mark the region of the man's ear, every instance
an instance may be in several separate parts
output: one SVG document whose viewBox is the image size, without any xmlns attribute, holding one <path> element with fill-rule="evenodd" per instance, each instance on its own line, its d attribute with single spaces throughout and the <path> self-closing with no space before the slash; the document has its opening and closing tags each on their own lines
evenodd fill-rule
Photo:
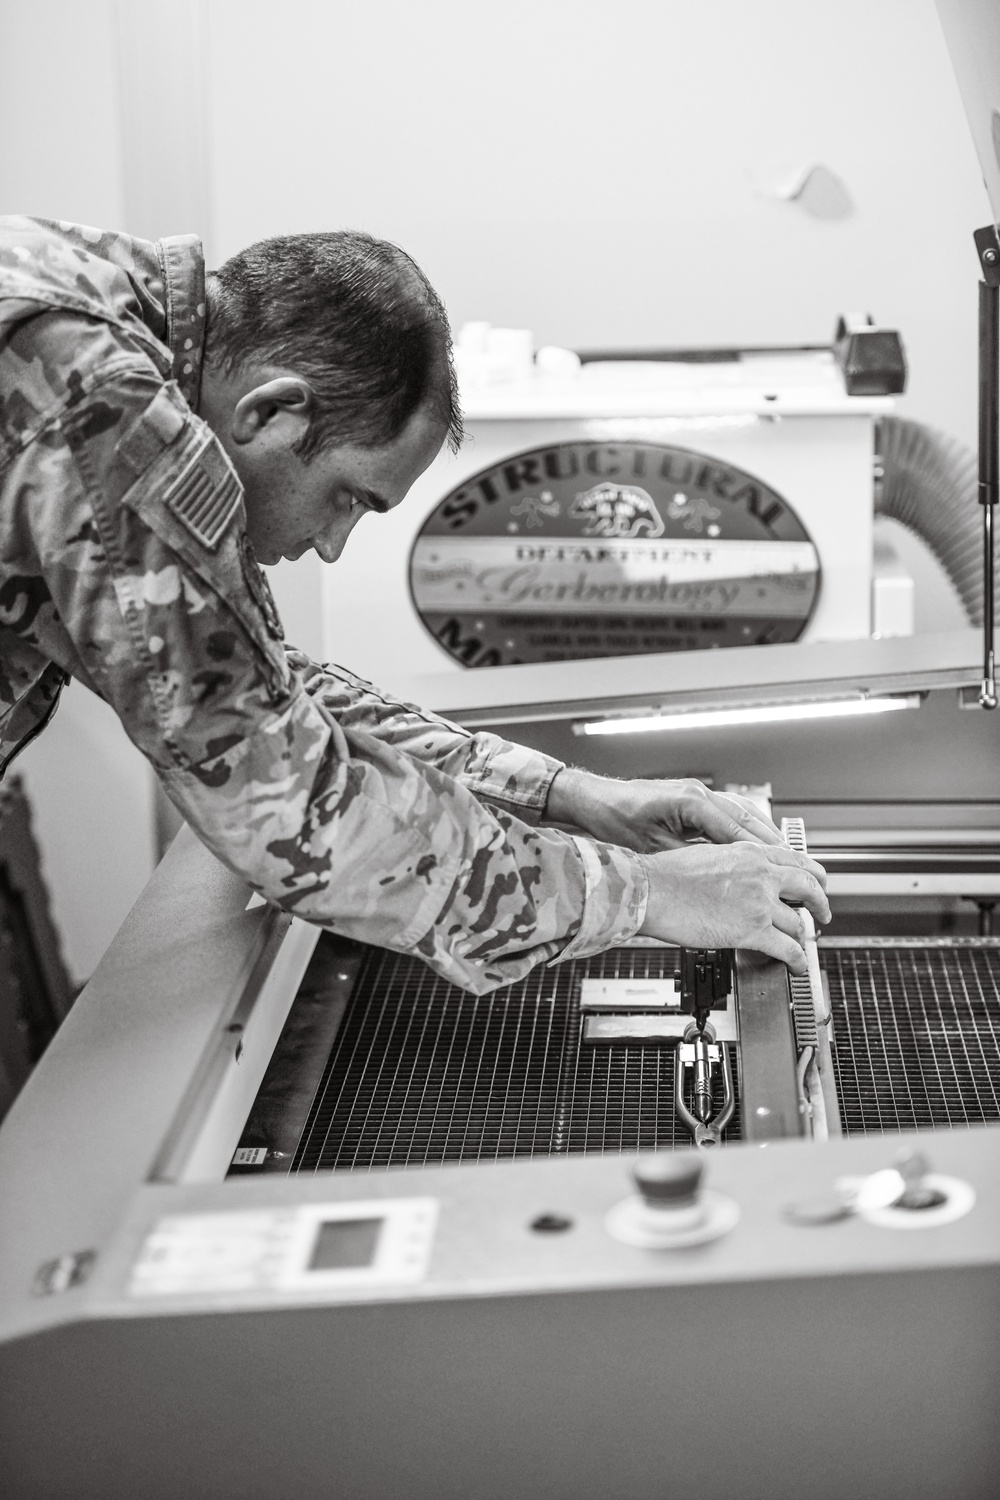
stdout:
<svg viewBox="0 0 1000 1500">
<path fill-rule="evenodd" d="M 231 429 L 233 440 L 240 445 L 251 442 L 270 427 L 270 436 L 287 436 L 289 446 L 299 440 L 308 428 L 315 405 L 314 394 L 308 382 L 297 376 L 281 376 L 268 381 L 246 393 L 238 402 L 234 410 Z"/>
</svg>

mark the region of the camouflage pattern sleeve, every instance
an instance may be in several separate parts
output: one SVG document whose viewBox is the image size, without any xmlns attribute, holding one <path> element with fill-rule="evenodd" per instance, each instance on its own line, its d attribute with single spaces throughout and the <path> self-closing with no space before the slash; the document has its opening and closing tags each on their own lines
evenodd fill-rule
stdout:
<svg viewBox="0 0 1000 1500">
<path fill-rule="evenodd" d="M 527 823 L 537 824 L 544 816 L 551 780 L 564 767 L 561 761 L 488 733 L 474 733 L 414 705 L 395 701 L 368 682 L 340 666 L 329 663 L 319 666 L 301 653 L 288 650 L 289 662 L 302 679 L 306 691 L 335 715 L 341 724 L 363 729 L 416 760 L 434 766 L 460 782 L 482 800 L 513 813 Z"/>
<path fill-rule="evenodd" d="M 131 738 L 152 762 L 170 798 L 208 846 L 265 897 L 306 919 L 380 946 L 419 953 L 446 978 L 479 993 L 515 979 L 543 960 L 598 950 L 631 935 L 643 920 L 647 887 L 643 860 L 627 851 L 532 826 L 503 807 L 486 807 L 448 767 L 469 771 L 469 757 L 456 747 L 440 766 L 406 753 L 309 688 L 309 669 L 286 655 L 270 596 L 245 535 L 241 487 L 222 449 L 179 394 L 121 329 L 88 323 L 66 364 L 69 314 L 50 314 L 20 338 L 25 380 L 51 386 L 50 407 L 4 466 L 4 556 L 36 603 L 24 640 L 64 670 L 89 683 L 115 708 Z"/>
</svg>

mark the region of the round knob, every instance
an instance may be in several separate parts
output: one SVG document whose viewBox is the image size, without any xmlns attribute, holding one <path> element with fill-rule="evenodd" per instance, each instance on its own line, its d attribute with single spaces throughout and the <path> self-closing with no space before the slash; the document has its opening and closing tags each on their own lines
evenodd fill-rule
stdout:
<svg viewBox="0 0 1000 1500">
<path fill-rule="evenodd" d="M 683 1152 L 661 1152 L 641 1157 L 635 1163 L 632 1173 L 638 1189 L 646 1205 L 653 1208 L 689 1208 L 696 1201 L 704 1164 L 698 1154 L 684 1150 Z"/>
<path fill-rule="evenodd" d="M 929 1162 L 924 1154 L 916 1150 L 908 1150 L 899 1154 L 896 1159 L 896 1167 L 903 1182 L 903 1192 L 896 1198 L 894 1206 L 905 1210 L 918 1211 L 941 1206 L 947 1200 L 945 1195 L 926 1181 L 929 1171 Z"/>
</svg>

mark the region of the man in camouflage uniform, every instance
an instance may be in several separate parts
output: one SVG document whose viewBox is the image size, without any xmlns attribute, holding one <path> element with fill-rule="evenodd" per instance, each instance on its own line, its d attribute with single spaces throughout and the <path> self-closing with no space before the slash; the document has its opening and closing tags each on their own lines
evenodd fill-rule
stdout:
<svg viewBox="0 0 1000 1500">
<path fill-rule="evenodd" d="M 567 770 L 545 756 L 392 701 L 339 666 L 317 664 L 284 643 L 261 563 L 315 549 L 332 563 L 359 516 L 395 506 L 448 437 L 461 438 L 443 309 L 419 271 L 400 251 L 358 235 L 297 236 L 252 247 L 207 282 L 199 242 L 190 236 L 149 243 L 68 224 L 0 218 L 0 770 L 46 723 L 69 676 L 110 702 L 180 813 L 215 854 L 270 900 L 303 918 L 366 941 L 418 954 L 449 979 L 479 993 L 517 978 L 537 963 L 600 952 L 641 930 L 679 942 L 752 945 L 804 970 L 800 919 L 780 898 L 803 900 L 822 920 L 828 916 L 820 867 L 782 847 L 776 828 L 739 800 L 717 797 L 695 783 L 617 783 Z M 317 319 L 329 342 L 298 358 Z M 582 829 L 582 836 L 543 826 L 544 819 Z"/>
</svg>

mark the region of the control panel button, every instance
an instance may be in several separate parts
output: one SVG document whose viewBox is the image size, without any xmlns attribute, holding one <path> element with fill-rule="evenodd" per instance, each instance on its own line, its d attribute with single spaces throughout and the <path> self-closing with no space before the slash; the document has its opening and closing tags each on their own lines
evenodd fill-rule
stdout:
<svg viewBox="0 0 1000 1500">
<path fill-rule="evenodd" d="M 643 1201 L 651 1208 L 688 1208 L 696 1202 L 703 1171 L 703 1160 L 695 1152 L 674 1152 L 660 1152 L 638 1158 L 632 1169 L 632 1175 Z"/>
<path fill-rule="evenodd" d="M 693 1151 L 659 1152 L 638 1158 L 631 1171 L 639 1192 L 621 1201 L 610 1210 L 605 1221 L 608 1232 L 621 1243 L 643 1249 L 679 1249 L 707 1243 L 730 1231 L 738 1222 L 740 1211 L 735 1201 L 722 1194 L 701 1188 L 704 1165 L 702 1157 Z"/>
</svg>

